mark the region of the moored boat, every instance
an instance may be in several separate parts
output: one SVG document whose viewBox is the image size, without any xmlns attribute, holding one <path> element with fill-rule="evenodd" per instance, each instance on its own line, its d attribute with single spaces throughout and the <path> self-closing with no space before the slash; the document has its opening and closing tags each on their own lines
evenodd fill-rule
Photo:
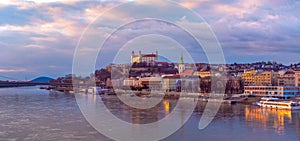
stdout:
<svg viewBox="0 0 300 141">
<path fill-rule="evenodd" d="M 261 101 L 257 102 L 256 104 L 261 107 L 268 108 L 277 109 L 281 109 L 296 110 L 300 110 L 300 102 L 291 101 L 281 100 L 274 98 L 262 98 Z"/>
<path fill-rule="evenodd" d="M 113 95 L 114 93 L 108 89 L 103 89 L 100 87 L 89 87 L 87 90 L 87 94 L 101 95 L 105 94 L 109 95 Z"/>
</svg>

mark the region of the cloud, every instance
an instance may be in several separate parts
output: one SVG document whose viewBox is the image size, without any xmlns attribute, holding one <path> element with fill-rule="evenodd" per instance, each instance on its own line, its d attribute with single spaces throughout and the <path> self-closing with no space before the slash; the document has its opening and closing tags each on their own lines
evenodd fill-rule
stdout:
<svg viewBox="0 0 300 141">
<path fill-rule="evenodd" d="M 272 59 L 276 61 L 287 62 L 292 62 L 288 60 L 297 60 L 289 57 L 276 59 L 275 55 L 290 56 L 287 54 L 293 54 L 299 44 L 295 42 L 299 36 L 299 25 L 300 27 L 299 17 L 296 13 L 300 11 L 294 7 L 299 6 L 299 2 L 293 1 L 236 1 L 233 3 L 225 3 L 213 1 L 209 8 L 198 7 L 198 11 L 209 23 L 219 39 L 227 57 L 230 63 L 239 60 L 238 58 L 245 58 L 246 62 L 250 62 L 253 60 L 257 60 Z"/>
<path fill-rule="evenodd" d="M 40 45 L 31 44 L 23 46 L 26 48 L 30 48 L 41 49 L 45 49 L 45 47 Z"/>
<path fill-rule="evenodd" d="M 11 69 L 6 69 L 0 68 L 0 72 L 3 73 L 14 73 L 23 72 L 27 71 L 27 70 L 23 68 Z"/>
<path fill-rule="evenodd" d="M 94 33 L 90 33 L 92 39 L 102 38 L 107 37 L 117 23 L 125 21 L 129 21 L 134 17 L 140 17 L 149 10 L 154 14 L 171 19 L 182 19 L 178 23 L 186 21 L 192 29 L 204 31 L 193 25 L 191 20 L 183 18 L 185 16 L 174 9 L 160 8 L 153 10 L 142 7 L 146 2 L 138 2 L 141 6 L 136 9 L 124 11 L 117 11 L 113 13 L 105 13 L 109 9 L 118 5 L 126 1 L 59 1 L 5 1 L 0 1 L 0 48 L 1 54 L 0 59 L 5 61 L 0 62 L 0 68 L 5 68 L 1 70 L 11 70 L 10 74 L 14 73 L 15 68 L 24 68 L 23 73 L 18 73 L 18 77 L 25 75 L 36 77 L 36 75 L 49 74 L 56 77 L 71 72 L 72 59 L 75 48 L 80 37 L 85 28 L 101 14 L 105 14 L 102 23 L 97 24 L 97 27 L 92 27 Z M 250 1 L 238 0 L 175 0 L 180 4 L 195 11 L 207 21 L 218 38 L 223 48 L 226 59 L 229 63 L 239 61 L 249 62 L 269 59 L 286 63 L 296 62 L 300 59 L 298 53 L 300 53 L 299 47 L 300 29 L 300 2 L 292 0 L 279 0 L 275 1 L 269 0 L 265 1 L 257 0 Z M 108 47 L 103 50 L 107 55 L 103 57 L 110 57 L 120 44 L 124 44 L 130 39 L 135 36 L 143 35 L 146 33 L 154 33 L 169 36 L 183 43 L 186 48 L 190 50 L 194 50 L 194 56 L 205 55 L 202 50 L 197 50 L 197 45 L 194 41 L 190 40 L 188 35 L 173 25 L 154 21 L 150 22 L 139 22 L 139 26 L 136 24 L 129 25 L 120 30 L 117 36 L 112 36 Z M 164 44 L 160 41 L 152 39 L 155 43 L 150 45 Z M 89 53 L 95 51 L 92 49 L 86 49 L 84 53 Z M 198 62 L 207 61 L 203 58 L 199 57 Z M 161 5 L 158 7 L 163 7 L 166 5 Z"/>
</svg>

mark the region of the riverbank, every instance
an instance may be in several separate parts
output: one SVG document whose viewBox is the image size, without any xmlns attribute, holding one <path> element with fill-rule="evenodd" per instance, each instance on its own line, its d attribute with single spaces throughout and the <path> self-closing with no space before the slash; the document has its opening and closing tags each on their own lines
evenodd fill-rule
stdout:
<svg viewBox="0 0 300 141">
<path fill-rule="evenodd" d="M 253 103 L 258 102 L 260 101 L 261 97 L 246 97 L 248 98 L 242 101 L 238 101 L 237 103 L 248 105 L 252 105 Z"/>
<path fill-rule="evenodd" d="M 88 87 L 79 87 L 75 88 L 71 86 L 50 86 L 48 87 L 41 87 L 41 89 L 52 90 L 68 93 L 73 94 L 73 93 L 88 94 L 112 95 L 121 95 L 126 94 L 131 96 L 146 97 L 163 97 L 166 99 L 179 99 L 180 97 L 185 98 L 189 98 L 198 99 L 199 101 L 206 102 L 220 102 L 226 104 L 233 104 L 238 103 L 240 104 L 251 105 L 256 102 L 259 102 L 262 97 L 263 96 L 248 96 L 240 94 L 232 95 L 216 94 L 212 95 L 208 93 L 202 93 L 180 92 L 173 92 L 153 91 L 149 91 L 145 90 L 141 91 L 128 90 L 116 89 L 102 89 L 107 91 L 103 92 L 98 92 L 94 90 L 89 90 L 92 88 Z M 295 97 L 297 98 L 291 98 L 295 100 L 300 99 L 300 97 Z"/>
<path fill-rule="evenodd" d="M 10 82 L 2 81 L 4 82 L 0 82 L 0 88 L 4 88 L 17 87 L 26 87 L 30 86 L 45 85 L 49 85 L 49 83 L 42 83 L 28 82 Z"/>
<path fill-rule="evenodd" d="M 201 93 L 181 92 L 173 92 L 153 91 L 143 91 L 123 90 L 119 89 L 113 90 L 108 91 L 110 92 L 105 92 L 101 93 L 97 92 L 91 93 L 88 88 L 83 88 L 85 87 L 79 88 L 68 87 L 54 86 L 48 86 L 50 87 L 44 89 L 50 90 L 54 90 L 72 94 L 74 93 L 87 94 L 91 94 L 112 95 L 126 95 L 142 97 L 163 97 L 166 99 L 179 99 L 180 97 L 185 98 L 190 98 L 197 99 L 202 102 L 220 102 L 226 104 L 233 104 L 237 103 L 249 105 L 252 105 L 252 103 L 260 101 L 260 97 L 250 97 L 233 95 L 231 96 L 219 94 L 211 95 L 208 93 Z"/>
</svg>

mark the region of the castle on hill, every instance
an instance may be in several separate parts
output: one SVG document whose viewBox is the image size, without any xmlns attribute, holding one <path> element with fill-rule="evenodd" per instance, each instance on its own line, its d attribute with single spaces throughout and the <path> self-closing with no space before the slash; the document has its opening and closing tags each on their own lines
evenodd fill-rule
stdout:
<svg viewBox="0 0 300 141">
<path fill-rule="evenodd" d="M 157 62 L 158 60 L 158 51 L 156 51 L 155 55 L 154 53 L 150 54 L 142 54 L 140 50 L 138 54 L 135 54 L 134 50 L 133 52 L 132 50 L 131 59 L 131 63 L 139 63 L 144 62 L 148 63 Z"/>
</svg>

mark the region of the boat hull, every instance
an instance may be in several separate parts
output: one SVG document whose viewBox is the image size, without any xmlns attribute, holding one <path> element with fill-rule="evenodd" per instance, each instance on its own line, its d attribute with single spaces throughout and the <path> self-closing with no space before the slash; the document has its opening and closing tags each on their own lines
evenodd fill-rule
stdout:
<svg viewBox="0 0 300 141">
<path fill-rule="evenodd" d="M 257 103 L 257 105 L 263 108 L 278 109 L 294 110 L 300 110 L 300 106 L 286 106 L 272 105 L 267 105 L 263 103 L 264 104 L 260 103 Z"/>
</svg>

